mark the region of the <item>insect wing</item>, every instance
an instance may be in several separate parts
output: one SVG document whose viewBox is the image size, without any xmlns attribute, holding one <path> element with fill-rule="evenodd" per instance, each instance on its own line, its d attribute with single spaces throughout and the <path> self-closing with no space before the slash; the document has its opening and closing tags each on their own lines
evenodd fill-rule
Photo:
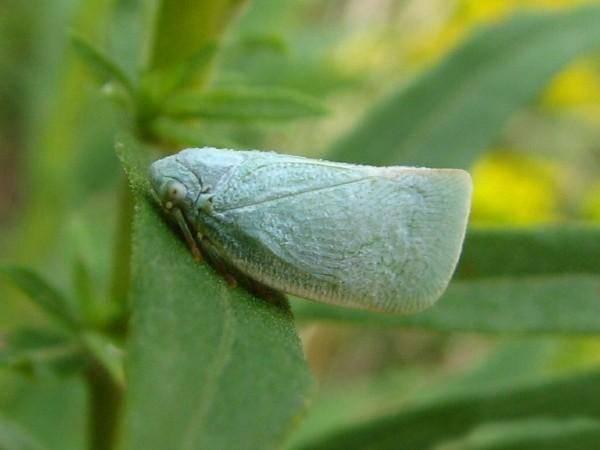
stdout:
<svg viewBox="0 0 600 450">
<path fill-rule="evenodd" d="M 237 153 L 245 155 L 246 159 L 219 182 L 213 200 L 216 211 L 224 211 L 247 207 L 272 201 L 279 201 L 283 198 L 308 192 L 331 188 L 363 179 L 368 176 L 368 166 L 355 166 L 265 152 L 250 151 Z"/>
<path fill-rule="evenodd" d="M 325 302 L 376 310 L 399 312 L 412 312 L 430 305 L 439 297 L 449 281 L 459 256 L 467 220 L 470 194 L 470 179 L 464 171 L 403 168 L 379 168 L 320 162 L 301 158 L 280 158 L 276 155 L 265 159 L 251 158 L 233 173 L 215 199 L 215 206 L 251 240 L 262 243 L 281 264 L 272 264 L 279 269 L 269 271 L 267 260 L 255 267 L 246 267 L 248 274 L 282 291 Z"/>
</svg>

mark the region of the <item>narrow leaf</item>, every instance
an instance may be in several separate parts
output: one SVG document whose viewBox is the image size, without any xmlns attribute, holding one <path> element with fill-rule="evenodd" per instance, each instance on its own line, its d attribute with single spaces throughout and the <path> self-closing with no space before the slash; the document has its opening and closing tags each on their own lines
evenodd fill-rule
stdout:
<svg viewBox="0 0 600 450">
<path fill-rule="evenodd" d="M 211 132 L 210 127 L 186 123 L 165 117 L 154 120 L 151 126 L 151 130 L 161 141 L 169 143 L 177 148 L 199 147 L 237 148 L 236 143 L 226 137 Z"/>
<path fill-rule="evenodd" d="M 378 164 L 400 164 L 468 168 L 478 155 L 492 144 L 514 112 L 529 104 L 546 85 L 554 74 L 575 57 L 600 46 L 600 5 L 591 5 L 556 13 L 519 15 L 508 21 L 477 32 L 436 67 L 379 103 L 351 130 L 334 144 L 327 155 L 334 160 Z"/>
<path fill-rule="evenodd" d="M 37 368 L 49 368 L 56 372 L 70 372 L 74 367 L 72 363 L 81 362 L 81 353 L 80 348 L 71 336 L 51 330 L 27 328 L 18 330 L 7 335 L 0 346 L 0 367 L 4 366 L 12 368 L 29 370 Z"/>
<path fill-rule="evenodd" d="M 548 276 L 538 276 L 511 278 L 484 279 L 473 281 L 454 281 L 435 306 L 421 313 L 409 316 L 393 315 L 340 308 L 301 300 L 293 302 L 294 313 L 300 320 L 319 320 L 353 322 L 366 325 L 406 326 L 427 328 L 445 331 L 470 331 L 500 333 L 529 333 L 600 334 L 600 276 L 572 275 Z"/>
<path fill-rule="evenodd" d="M 82 312 L 87 323 L 92 323 L 95 319 L 95 313 L 98 309 L 96 304 L 97 300 L 95 291 L 88 266 L 82 257 L 76 257 L 72 264 L 73 289 Z"/>
<path fill-rule="evenodd" d="M 470 229 L 467 235 L 457 274 L 462 279 L 514 276 L 560 274 L 600 274 L 600 226 L 575 226 L 571 225 L 536 228 L 490 229 Z"/>
<path fill-rule="evenodd" d="M 350 429 L 358 425 L 409 405 L 417 399 L 433 396 L 448 395 L 452 390 L 462 392 L 467 388 L 471 389 L 476 385 L 484 387 L 494 383 L 507 383 L 522 382 L 535 376 L 547 374 L 549 361 L 554 361 L 561 347 L 557 340 L 543 338 L 511 339 L 505 344 L 499 345 L 490 356 L 468 372 L 450 376 L 447 372 L 432 371 L 425 368 L 405 367 L 398 370 L 385 371 L 369 377 L 345 380 L 320 390 L 306 419 L 294 434 L 290 448 L 295 449 L 316 441 L 321 437 L 341 430 Z"/>
<path fill-rule="evenodd" d="M 478 427 L 464 438 L 437 446 L 433 450 L 528 450 L 532 449 L 551 450 L 594 450 L 600 441 L 600 421 L 587 418 L 569 418 L 561 420 L 542 418 L 529 418 L 524 420 L 505 422 Z"/>
<path fill-rule="evenodd" d="M 237 89 L 218 90 L 197 94 L 191 93 L 178 95 L 169 100 L 166 104 L 164 113 L 169 116 L 185 118 L 191 118 L 195 117 L 209 119 L 250 121 L 255 120 L 266 120 L 270 121 L 287 120 L 323 115 L 327 110 L 315 99 L 294 91 L 277 88 L 239 88 Z"/>
<path fill-rule="evenodd" d="M 235 45 L 240 47 L 238 52 L 247 54 L 249 52 L 270 52 L 284 55 L 289 53 L 289 45 L 284 36 L 277 33 L 260 33 L 250 32 L 240 36 L 239 42 L 235 43 Z"/>
<path fill-rule="evenodd" d="M 259 449 L 264 450 L 281 448 L 286 437 L 303 412 L 311 381 L 294 328 L 292 317 L 286 305 L 275 304 L 255 298 L 240 288 L 231 288 L 205 264 L 195 262 L 188 249 L 163 222 L 152 206 L 144 201 L 139 201 L 134 226 L 133 283 L 133 313 L 127 365 L 128 383 L 124 448 L 128 450 L 155 448 Z"/>
<path fill-rule="evenodd" d="M 132 82 L 123 70 L 107 55 L 95 47 L 77 34 L 72 33 L 70 36 L 72 45 L 78 56 L 82 59 L 98 81 L 103 84 L 110 81 L 117 81 L 128 93 L 132 95 L 134 90 Z"/>
<path fill-rule="evenodd" d="M 340 449 L 349 450 L 369 448 L 376 448 L 380 450 L 395 449 L 424 450 L 460 437 L 476 426 L 485 423 L 505 421 L 544 416 L 559 419 L 568 419 L 574 417 L 588 417 L 596 420 L 600 420 L 600 403 L 591 400 L 600 396 L 600 373 L 596 371 L 553 379 L 542 378 L 518 383 L 511 382 L 500 385 L 470 388 L 463 391 L 432 396 L 422 403 L 409 408 L 405 407 L 396 412 L 333 433 L 301 447 L 304 450 L 335 450 Z M 539 448 L 535 446 L 527 448 Z"/>
<path fill-rule="evenodd" d="M 5 277 L 18 288 L 25 293 L 28 297 L 51 317 L 59 323 L 69 328 L 74 329 L 78 327 L 79 319 L 73 310 L 72 306 L 67 298 L 44 279 L 32 270 L 26 268 L 13 266 L 0 266 L 0 274 Z"/>
</svg>

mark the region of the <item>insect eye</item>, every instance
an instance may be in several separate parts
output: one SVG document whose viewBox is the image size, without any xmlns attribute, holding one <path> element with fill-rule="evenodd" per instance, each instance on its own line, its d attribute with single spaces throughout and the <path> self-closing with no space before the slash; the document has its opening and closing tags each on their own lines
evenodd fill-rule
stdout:
<svg viewBox="0 0 600 450">
<path fill-rule="evenodd" d="M 185 199 L 187 194 L 187 190 L 185 186 L 181 183 L 177 181 L 170 181 L 165 185 L 163 193 L 163 197 L 165 201 L 165 205 L 167 209 L 173 208 L 173 205 L 179 204 Z"/>
</svg>

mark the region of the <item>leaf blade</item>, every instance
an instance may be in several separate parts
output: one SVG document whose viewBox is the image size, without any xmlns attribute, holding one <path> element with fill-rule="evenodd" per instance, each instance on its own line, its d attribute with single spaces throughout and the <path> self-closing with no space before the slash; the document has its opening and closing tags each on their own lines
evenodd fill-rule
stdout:
<svg viewBox="0 0 600 450">
<path fill-rule="evenodd" d="M 467 331 L 491 333 L 517 333 L 587 335 L 600 333 L 600 321 L 596 314 L 600 313 L 600 277 L 581 275 L 562 275 L 564 276 L 484 279 L 469 281 L 456 281 L 451 284 L 436 305 L 426 311 L 411 316 L 387 315 L 365 311 L 344 309 L 305 301 L 293 303 L 294 314 L 301 320 L 316 320 L 350 322 L 366 325 L 387 326 L 405 326 L 432 329 L 449 332 L 454 331 Z"/>
<path fill-rule="evenodd" d="M 142 200 L 138 206 L 135 223 L 134 256 L 134 314 L 128 364 L 127 425 L 125 432 L 125 449 L 158 448 L 231 448 L 266 449 L 279 447 L 290 428 L 302 412 L 311 383 L 289 312 L 279 306 L 253 298 L 244 291 L 230 289 L 204 265 L 198 265 L 183 244 L 174 237 L 151 206 Z M 202 292 L 204 296 L 197 298 L 189 293 Z M 166 379 L 170 380 L 168 388 L 163 385 Z"/>
<path fill-rule="evenodd" d="M 600 273 L 600 266 L 596 263 L 600 258 L 600 227 L 595 226 L 568 225 L 533 228 L 499 228 L 495 229 L 475 228 L 468 230 L 456 277 L 462 279 L 472 279 L 488 277 L 498 277 L 561 274 L 596 274 Z"/>
<path fill-rule="evenodd" d="M 165 114 L 173 117 L 188 118 L 195 117 L 214 120 L 236 120 L 240 121 L 261 120 L 271 121 L 288 120 L 324 115 L 326 110 L 320 103 L 311 97 L 290 90 L 278 88 L 236 88 L 234 89 L 224 89 L 195 94 L 182 94 L 175 96 L 168 101 L 165 108 Z"/>
<path fill-rule="evenodd" d="M 104 53 L 87 41 L 81 36 L 75 33 L 71 33 L 70 38 L 72 46 L 77 54 L 90 70 L 94 76 L 100 83 L 104 83 L 113 80 L 117 82 L 132 96 L 134 92 L 133 83 L 122 69 Z"/>
<path fill-rule="evenodd" d="M 37 305 L 53 319 L 57 322 L 70 329 L 75 329 L 79 326 L 80 322 L 79 318 L 73 310 L 72 306 L 66 297 L 35 272 L 27 268 L 7 265 L 4 265 L 0 267 L 0 275 L 4 275 L 9 281 L 24 293 Z"/>
<path fill-rule="evenodd" d="M 475 34 L 437 66 L 407 86 L 381 101 L 351 130 L 334 143 L 327 155 L 334 160 L 375 164 L 400 164 L 437 167 L 468 168 L 476 157 L 491 144 L 512 114 L 532 101 L 555 73 L 576 56 L 600 46 L 600 30 L 595 25 L 600 19 L 600 7 L 591 5 L 552 14 L 524 14 Z"/>
<path fill-rule="evenodd" d="M 568 376 L 551 378 L 541 377 L 525 381 L 471 388 L 432 396 L 422 403 L 403 408 L 394 413 L 388 414 L 348 429 L 339 430 L 300 448 L 307 450 L 326 449 L 330 450 L 343 449 L 349 450 L 365 448 L 376 448 L 380 450 L 406 448 L 413 450 L 421 450 L 428 449 L 437 444 L 459 437 L 478 424 L 523 419 L 533 416 L 550 416 L 555 418 L 586 417 L 596 419 L 600 418 L 600 405 L 596 402 L 585 400 L 597 396 L 600 378 L 600 374 L 596 370 Z"/>
<path fill-rule="evenodd" d="M 77 373 L 86 363 L 80 347 L 72 336 L 49 329 L 21 328 L 5 336 L 0 336 L 0 367 L 22 370 L 26 372 L 35 371 L 46 372 L 50 370 L 57 373 Z"/>
<path fill-rule="evenodd" d="M 465 437 L 454 441 L 436 446 L 434 450 L 521 450 L 534 449 L 555 450 L 578 449 L 594 449 L 600 437 L 600 421 L 588 418 L 571 418 L 561 419 L 535 418 L 489 424 L 477 428 Z"/>
</svg>

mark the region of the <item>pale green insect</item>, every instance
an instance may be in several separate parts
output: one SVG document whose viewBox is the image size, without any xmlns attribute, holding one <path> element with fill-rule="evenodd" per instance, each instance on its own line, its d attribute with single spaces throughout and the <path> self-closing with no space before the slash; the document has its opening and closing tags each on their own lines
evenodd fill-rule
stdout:
<svg viewBox="0 0 600 450">
<path fill-rule="evenodd" d="M 212 148 L 186 150 L 153 163 L 150 170 L 151 184 L 162 207 L 176 220 L 195 255 L 205 254 L 212 260 L 270 288 L 316 301 L 365 309 L 394 312 L 414 312 L 432 305 L 447 287 L 459 257 L 470 208 L 471 180 L 467 172 L 455 169 L 434 169 L 403 167 L 377 167 L 337 163 L 267 152 L 223 150 Z"/>
</svg>

